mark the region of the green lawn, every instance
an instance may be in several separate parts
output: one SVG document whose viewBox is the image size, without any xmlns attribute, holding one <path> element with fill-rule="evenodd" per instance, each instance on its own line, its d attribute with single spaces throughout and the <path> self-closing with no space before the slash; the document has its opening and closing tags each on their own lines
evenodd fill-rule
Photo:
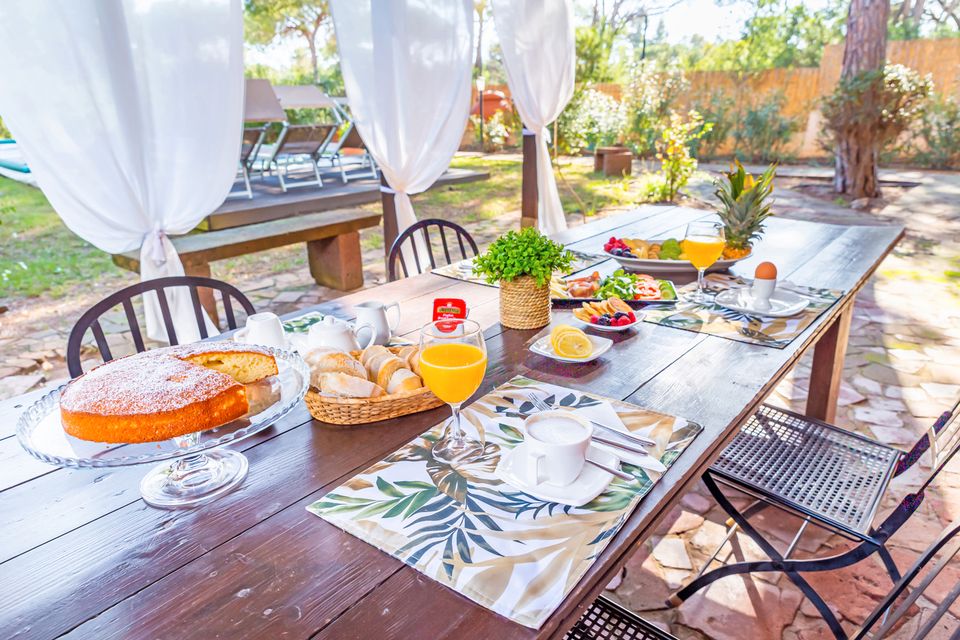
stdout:
<svg viewBox="0 0 960 640">
<path fill-rule="evenodd" d="M 47 295 L 57 297 L 70 288 L 118 272 L 108 255 L 85 242 L 67 229 L 39 190 L 5 178 L 0 179 L 0 300 Z M 414 197 L 415 206 L 419 216 L 449 218 L 472 227 L 520 208 L 521 161 L 498 156 L 462 157 L 454 158 L 453 167 L 484 170 L 490 173 L 490 180 L 442 187 Z M 562 178 L 558 183 L 565 211 L 591 214 L 608 206 L 629 204 L 637 201 L 637 180 L 610 179 L 593 174 L 586 164 L 571 165 L 568 160 L 561 159 Z M 269 264 L 272 273 L 298 267 L 302 260 L 298 252 L 292 252 L 281 261 Z M 364 249 L 372 249 L 383 245 L 380 233 L 364 234 Z M 257 260 L 256 254 L 236 259 L 238 267 Z M 235 266 L 225 261 L 223 268 Z"/>
</svg>

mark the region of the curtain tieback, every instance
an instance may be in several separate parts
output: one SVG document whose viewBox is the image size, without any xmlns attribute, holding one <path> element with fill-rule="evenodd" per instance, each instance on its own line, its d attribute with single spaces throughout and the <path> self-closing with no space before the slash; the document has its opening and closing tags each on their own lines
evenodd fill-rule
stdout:
<svg viewBox="0 0 960 640">
<path fill-rule="evenodd" d="M 166 233 L 161 229 L 155 229 L 148 233 L 148 238 L 152 235 L 155 239 L 150 248 L 150 259 L 158 266 L 165 264 L 167 260 L 164 245 L 164 241 L 167 237 Z"/>
<path fill-rule="evenodd" d="M 391 194 L 395 194 L 398 192 L 397 191 L 389 187 L 384 185 L 380 185 L 380 190 L 382 193 Z"/>
</svg>

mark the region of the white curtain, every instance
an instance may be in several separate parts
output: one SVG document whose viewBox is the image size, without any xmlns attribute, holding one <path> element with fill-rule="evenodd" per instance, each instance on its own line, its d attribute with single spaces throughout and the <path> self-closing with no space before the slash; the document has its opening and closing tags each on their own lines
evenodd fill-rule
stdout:
<svg viewBox="0 0 960 640">
<path fill-rule="evenodd" d="M 409 196 L 426 190 L 442 175 L 459 146 L 469 116 L 473 43 L 473 8 L 471 0 L 422 0 L 416 1 L 330 0 L 347 98 L 359 133 L 382 171 L 395 196 L 399 233 L 417 221 Z M 405 264 L 413 271 L 415 263 L 405 255 Z"/>
<path fill-rule="evenodd" d="M 115 253 L 141 249 L 141 278 L 183 275 L 183 266 L 167 236 L 186 233 L 223 201 L 236 175 L 242 123 L 243 85 L 242 0 L 34 0 L 0 3 L 0 109 L 47 198 L 71 230 L 103 251 Z M 179 342 L 200 339 L 188 292 L 182 288 L 169 296 Z M 166 340 L 156 298 L 146 300 L 148 336 Z"/>
<path fill-rule="evenodd" d="M 494 22 L 501 46 L 511 95 L 526 129 L 523 133 L 535 135 L 537 147 L 538 224 L 541 232 L 550 233 L 562 230 L 567 227 L 552 167 L 548 144 L 549 138 L 548 125 L 558 117 L 573 95 L 575 74 L 575 51 L 573 18 L 570 0 L 492 0 Z"/>
</svg>

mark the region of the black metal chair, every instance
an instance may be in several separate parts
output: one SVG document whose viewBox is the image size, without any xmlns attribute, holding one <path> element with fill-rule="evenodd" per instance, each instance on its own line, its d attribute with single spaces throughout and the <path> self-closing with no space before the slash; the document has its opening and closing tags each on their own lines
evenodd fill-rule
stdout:
<svg viewBox="0 0 960 640">
<path fill-rule="evenodd" d="M 872 639 L 877 640 L 887 637 L 911 608 L 950 563 L 960 555 L 960 518 L 946 527 L 938 537 L 914 562 L 892 589 L 880 602 L 863 623 L 850 637 L 854 640 Z M 933 612 L 924 617 L 912 640 L 920 640 L 932 632 L 946 613 L 960 597 L 960 582 L 956 582 L 944 596 Z M 937 556 L 937 561 L 924 575 L 914 588 L 913 583 Z M 960 625 L 950 635 L 951 640 L 960 640 Z"/>
<path fill-rule="evenodd" d="M 404 279 L 412 273 L 406 262 L 403 247 L 408 247 L 416 268 L 411 275 L 417 275 L 438 266 L 429 230 L 434 227 L 439 235 L 439 242 L 445 261 L 441 266 L 451 264 L 452 262 L 474 257 L 479 253 L 478 246 L 469 233 L 458 224 L 440 219 L 424 219 L 410 226 L 396 238 L 390 250 L 387 261 L 388 278 L 390 282 L 400 279 L 397 267 L 401 267 Z M 447 236 L 448 231 L 452 233 L 456 241 L 454 249 L 459 248 L 460 258 L 452 258 Z M 417 237 L 422 238 L 423 244 L 417 241 Z M 425 252 L 427 256 L 422 256 L 420 252 Z"/>
<path fill-rule="evenodd" d="M 238 324 L 232 300 L 236 300 L 248 316 L 255 313 L 255 308 L 243 293 L 230 284 L 211 278 L 188 276 L 177 276 L 150 280 L 129 286 L 108 296 L 83 313 L 72 329 L 67 344 L 66 358 L 69 372 L 72 378 L 84 373 L 80 357 L 83 339 L 88 329 L 92 332 L 103 362 L 111 361 L 113 357 L 100 322 L 100 317 L 118 305 L 122 305 L 136 350 L 140 352 L 147 350 L 132 301 L 136 297 L 149 292 L 156 292 L 165 328 L 171 345 L 178 344 L 177 338 L 165 290 L 174 287 L 188 287 L 201 338 L 209 337 L 200 301 L 198 287 L 220 292 L 228 329 L 237 329 Z"/>
<path fill-rule="evenodd" d="M 678 640 L 672 635 L 665 632 L 604 596 L 599 596 L 578 621 L 565 635 L 565 640 Z"/>
<path fill-rule="evenodd" d="M 703 478 L 707 488 L 733 521 L 724 544 L 740 529 L 753 539 L 770 560 L 735 563 L 704 573 L 716 557 L 719 547 L 702 569 L 698 577 L 671 597 L 668 604 L 677 605 L 717 579 L 732 575 L 756 572 L 783 572 L 813 603 L 837 638 L 847 638 L 834 613 L 800 573 L 832 570 L 850 566 L 877 553 L 894 584 L 902 577 L 885 544 L 919 507 L 924 498 L 924 491 L 960 449 L 960 420 L 956 419 L 960 401 L 944 413 L 907 453 L 843 429 L 765 404 L 745 425 Z M 928 449 L 932 458 L 932 470 L 918 490 L 904 497 L 898 506 L 875 527 L 874 520 L 890 480 L 910 469 Z M 771 505 L 804 519 L 793 540 L 782 554 L 749 523 L 748 519 Z M 858 543 L 851 550 L 830 557 L 798 560 L 790 557 L 809 523 Z M 740 512 L 720 490 L 721 483 L 753 496 L 757 500 Z"/>
</svg>

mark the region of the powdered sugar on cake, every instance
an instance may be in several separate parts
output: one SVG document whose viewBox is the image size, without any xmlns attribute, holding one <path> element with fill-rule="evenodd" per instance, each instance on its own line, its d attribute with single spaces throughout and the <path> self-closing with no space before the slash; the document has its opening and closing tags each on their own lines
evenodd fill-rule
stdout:
<svg viewBox="0 0 960 640">
<path fill-rule="evenodd" d="M 120 415 L 153 414 L 176 410 L 200 400 L 216 396 L 228 389 L 239 386 L 230 376 L 183 361 L 179 357 L 201 351 L 221 350 L 219 345 L 208 345 L 201 347 L 172 347 L 140 353 L 113 361 L 92 370 L 70 383 L 60 398 L 61 407 L 71 412 Z"/>
</svg>

